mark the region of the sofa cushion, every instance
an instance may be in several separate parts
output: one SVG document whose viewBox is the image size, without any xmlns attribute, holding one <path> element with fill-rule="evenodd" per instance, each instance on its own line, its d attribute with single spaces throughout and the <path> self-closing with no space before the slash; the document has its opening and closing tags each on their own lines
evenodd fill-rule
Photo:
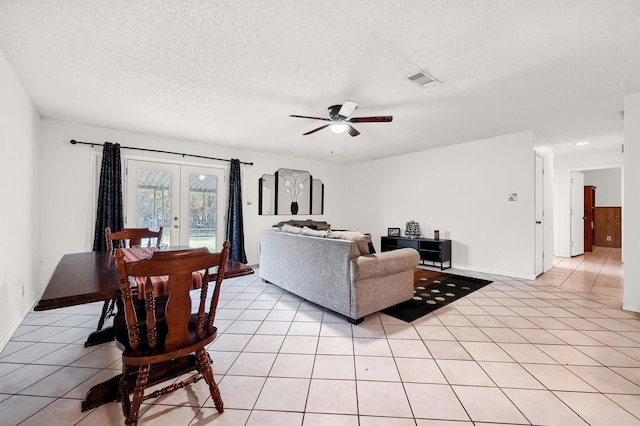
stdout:
<svg viewBox="0 0 640 426">
<path fill-rule="evenodd" d="M 413 271 L 420 261 L 420 257 L 417 251 L 411 248 L 404 248 L 378 254 L 379 255 L 363 256 L 359 257 L 352 262 L 357 275 L 357 280 L 364 280 L 384 275 L 389 275 L 409 270 Z"/>
<path fill-rule="evenodd" d="M 353 241 L 356 245 L 360 255 L 366 255 L 370 254 L 368 243 L 368 241 L 365 235 L 359 232 L 351 231 L 331 231 L 328 235 L 329 238 L 346 240 Z"/>
</svg>

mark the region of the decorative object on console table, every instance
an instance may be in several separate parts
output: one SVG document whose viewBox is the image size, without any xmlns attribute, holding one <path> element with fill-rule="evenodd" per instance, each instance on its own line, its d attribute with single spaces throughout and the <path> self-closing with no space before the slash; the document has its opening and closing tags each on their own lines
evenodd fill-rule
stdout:
<svg viewBox="0 0 640 426">
<path fill-rule="evenodd" d="M 399 237 L 400 235 L 400 228 L 388 228 L 388 236 L 391 237 Z"/>
<path fill-rule="evenodd" d="M 434 240 L 439 240 L 439 236 L 440 236 L 439 230 L 434 230 Z"/>
<path fill-rule="evenodd" d="M 413 238 L 417 238 L 421 236 L 420 228 L 419 224 L 415 221 L 411 220 L 407 222 L 406 226 L 405 235 L 408 237 Z"/>
<path fill-rule="evenodd" d="M 412 248 L 419 251 L 421 263 L 427 262 L 431 262 L 435 267 L 438 262 L 441 270 L 447 269 L 451 267 L 451 240 L 443 239 L 438 240 L 426 238 L 392 237 L 383 237 L 381 239 L 381 252 L 394 250 L 402 248 Z M 448 267 L 443 265 L 448 262 Z"/>
</svg>

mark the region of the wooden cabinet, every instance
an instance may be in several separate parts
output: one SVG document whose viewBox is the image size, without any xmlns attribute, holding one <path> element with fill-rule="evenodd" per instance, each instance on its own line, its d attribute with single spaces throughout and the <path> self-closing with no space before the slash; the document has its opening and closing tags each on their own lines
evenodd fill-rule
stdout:
<svg viewBox="0 0 640 426">
<path fill-rule="evenodd" d="M 595 230 L 594 245 L 601 247 L 621 248 L 621 207 L 596 207 L 594 216 Z"/>
<path fill-rule="evenodd" d="M 584 186 L 584 252 L 592 252 L 595 239 L 595 196 L 596 186 Z"/>
<path fill-rule="evenodd" d="M 389 251 L 402 248 L 412 248 L 419 252 L 421 261 L 424 265 L 424 262 L 431 262 L 435 267 L 438 262 L 441 270 L 447 269 L 451 267 L 451 240 L 442 239 L 438 239 L 398 237 L 381 237 L 381 252 Z M 449 263 L 447 267 L 444 266 L 445 263 Z"/>
</svg>

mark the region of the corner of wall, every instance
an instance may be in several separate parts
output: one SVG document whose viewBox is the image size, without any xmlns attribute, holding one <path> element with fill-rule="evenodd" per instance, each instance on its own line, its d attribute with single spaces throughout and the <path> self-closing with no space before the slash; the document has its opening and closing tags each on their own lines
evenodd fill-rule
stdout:
<svg viewBox="0 0 640 426">
<path fill-rule="evenodd" d="M 39 135 L 40 117 L 14 72 L 4 56 L 0 51 L 0 85 L 2 92 L 0 99 L 0 119 L 5 143 L 0 144 L 0 189 L 4 198 L 12 201 L 4 204 L 0 213 L 3 226 L 0 230 L 0 256 L 3 260 L 3 265 L 0 269 L 0 345 L 6 343 L 40 294 L 35 271 L 39 256 L 37 240 L 37 211 L 38 195 L 37 172 L 37 144 Z"/>
<path fill-rule="evenodd" d="M 625 96 L 624 111 L 624 144 L 625 148 L 624 159 L 623 180 L 624 184 L 623 199 L 624 211 L 622 221 L 623 234 L 622 243 L 623 257 L 630 260 L 623 263 L 624 284 L 623 299 L 623 308 L 636 312 L 640 312 L 640 263 L 632 260 L 638 259 L 640 252 L 640 242 L 637 237 L 640 233 L 640 182 L 640 92 Z"/>
</svg>

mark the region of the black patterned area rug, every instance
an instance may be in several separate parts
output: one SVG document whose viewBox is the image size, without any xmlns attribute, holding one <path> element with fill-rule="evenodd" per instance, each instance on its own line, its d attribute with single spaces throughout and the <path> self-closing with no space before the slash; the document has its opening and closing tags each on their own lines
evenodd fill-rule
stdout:
<svg viewBox="0 0 640 426">
<path fill-rule="evenodd" d="M 398 304 L 383 310 L 381 312 L 406 322 L 411 322 L 446 305 L 471 293 L 491 283 L 492 281 L 417 268 L 414 274 L 414 297 L 410 300 Z"/>
</svg>

